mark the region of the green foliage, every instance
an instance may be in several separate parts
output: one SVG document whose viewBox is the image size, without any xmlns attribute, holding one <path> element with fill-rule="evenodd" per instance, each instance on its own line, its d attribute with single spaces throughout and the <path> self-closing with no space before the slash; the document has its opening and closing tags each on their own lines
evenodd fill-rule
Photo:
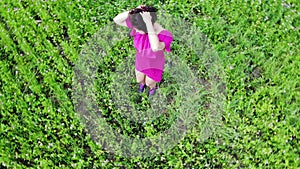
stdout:
<svg viewBox="0 0 300 169">
<path fill-rule="evenodd" d="M 177 1 L 173 0 L 159 1 L 68 1 L 37 1 L 31 2 L 2 0 L 0 4 L 0 113 L 0 161 L 1 167 L 14 168 L 66 168 L 70 167 L 77 168 L 300 168 L 300 155 L 299 141 L 300 121 L 299 117 L 300 107 L 300 75 L 300 42 L 299 1 L 294 0 L 280 1 Z M 75 115 L 72 99 L 72 81 L 74 74 L 73 68 L 86 41 L 103 26 L 111 22 L 113 17 L 122 11 L 147 3 L 154 4 L 159 10 L 184 19 L 197 27 L 206 35 L 221 59 L 226 77 L 226 107 L 222 116 L 222 123 L 217 124 L 215 132 L 208 139 L 198 130 L 204 126 L 203 114 L 199 114 L 199 123 L 171 150 L 152 158 L 126 158 L 111 154 L 96 144 Z M 155 125 L 147 124 L 140 126 L 131 123 L 114 111 L 108 84 L 112 81 L 110 72 L 128 55 L 124 51 L 132 50 L 132 40 L 128 39 L 117 45 L 108 53 L 112 56 L 100 63 L 97 78 L 97 98 L 103 114 L 112 127 L 132 136 L 138 133 L 146 137 L 166 129 L 170 122 L 166 116 L 155 121 Z M 200 61 L 193 54 L 181 56 L 194 70 L 198 70 L 199 75 L 206 77 L 207 73 Z M 180 53 L 180 46 L 174 42 L 174 52 Z M 171 93 L 172 88 L 165 86 L 166 93 Z M 170 75 L 166 74 L 166 82 L 171 82 Z"/>
</svg>

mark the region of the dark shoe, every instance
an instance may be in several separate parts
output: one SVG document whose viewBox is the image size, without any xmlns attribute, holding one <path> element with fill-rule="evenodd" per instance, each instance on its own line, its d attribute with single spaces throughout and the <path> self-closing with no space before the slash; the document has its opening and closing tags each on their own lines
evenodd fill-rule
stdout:
<svg viewBox="0 0 300 169">
<path fill-rule="evenodd" d="M 148 96 L 153 96 L 158 88 L 159 87 L 155 87 L 155 88 L 149 90 Z"/>
<path fill-rule="evenodd" d="M 144 92 L 144 90 L 146 86 L 145 84 L 140 83 L 138 91 L 138 93 L 140 93 Z"/>
</svg>

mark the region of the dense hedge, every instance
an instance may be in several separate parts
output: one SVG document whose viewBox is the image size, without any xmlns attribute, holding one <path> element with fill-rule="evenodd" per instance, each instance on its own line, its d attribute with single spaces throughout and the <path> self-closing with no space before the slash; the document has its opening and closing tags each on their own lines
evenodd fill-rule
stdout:
<svg viewBox="0 0 300 169">
<path fill-rule="evenodd" d="M 300 155 L 299 141 L 300 121 L 299 117 L 300 99 L 300 53 L 300 2 L 295 0 L 281 1 L 210 1 L 150 1 L 158 8 L 194 24 L 207 36 L 221 58 L 226 75 L 226 91 L 227 95 L 226 108 L 222 117 L 222 126 L 203 142 L 199 141 L 197 129 L 193 130 L 174 148 L 153 158 L 125 158 L 107 152 L 95 144 L 76 117 L 71 97 L 72 93 L 72 79 L 74 75 L 73 69 L 83 45 L 100 27 L 112 22 L 112 18 L 120 12 L 143 4 L 143 1 L 54 1 L 34 1 L 30 2 L 5 0 L 0 2 L 0 48 L 1 52 L 0 59 L 0 95 L 1 127 L 0 140 L 1 167 L 14 168 L 51 168 L 55 167 L 94 168 L 106 167 L 111 168 L 188 168 L 300 168 Z M 106 115 L 113 123 L 126 131 L 128 123 L 114 123 L 116 116 Z M 105 76 L 112 68 L 106 64 L 100 76 Z M 123 53 L 115 52 L 116 60 L 127 56 Z M 130 49 L 132 44 L 129 38 L 124 46 Z M 104 93 L 99 97 L 104 101 L 110 96 Z M 197 61 L 191 61 L 195 66 Z M 105 87 L 98 90 L 105 91 Z M 106 62 L 111 63 L 113 59 Z"/>
</svg>

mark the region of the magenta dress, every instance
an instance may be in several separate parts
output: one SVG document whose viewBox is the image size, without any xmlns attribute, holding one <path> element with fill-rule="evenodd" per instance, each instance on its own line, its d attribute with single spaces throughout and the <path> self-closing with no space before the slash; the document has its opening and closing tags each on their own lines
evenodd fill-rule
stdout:
<svg viewBox="0 0 300 169">
<path fill-rule="evenodd" d="M 165 59 L 164 56 L 164 50 L 154 52 L 151 48 L 149 39 L 148 34 L 141 34 L 137 32 L 136 32 L 131 23 L 129 18 L 127 18 L 126 21 L 127 27 L 131 29 L 130 35 L 135 38 L 134 39 L 134 46 L 136 49 L 136 55 L 135 66 L 136 70 L 137 70 L 143 73 L 147 76 L 154 80 L 154 81 L 159 82 L 162 80 L 162 74 L 164 70 Z M 165 43 L 165 49 L 167 52 L 171 52 L 170 45 L 173 40 L 172 33 L 167 30 L 162 30 L 158 35 L 159 42 L 160 41 Z"/>
</svg>

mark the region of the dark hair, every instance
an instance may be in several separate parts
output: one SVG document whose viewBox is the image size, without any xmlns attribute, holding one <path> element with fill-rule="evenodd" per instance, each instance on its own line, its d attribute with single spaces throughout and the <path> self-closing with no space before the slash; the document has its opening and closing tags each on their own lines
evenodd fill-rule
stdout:
<svg viewBox="0 0 300 169">
<path fill-rule="evenodd" d="M 144 31 L 145 33 L 149 32 L 147 30 L 146 24 L 143 19 L 140 13 L 143 12 L 150 12 L 151 17 L 151 21 L 153 25 L 157 20 L 157 13 L 156 15 L 157 9 L 155 7 L 147 6 L 143 6 L 140 8 L 136 8 L 130 11 L 129 14 L 129 18 L 132 24 L 136 29 Z"/>
</svg>

